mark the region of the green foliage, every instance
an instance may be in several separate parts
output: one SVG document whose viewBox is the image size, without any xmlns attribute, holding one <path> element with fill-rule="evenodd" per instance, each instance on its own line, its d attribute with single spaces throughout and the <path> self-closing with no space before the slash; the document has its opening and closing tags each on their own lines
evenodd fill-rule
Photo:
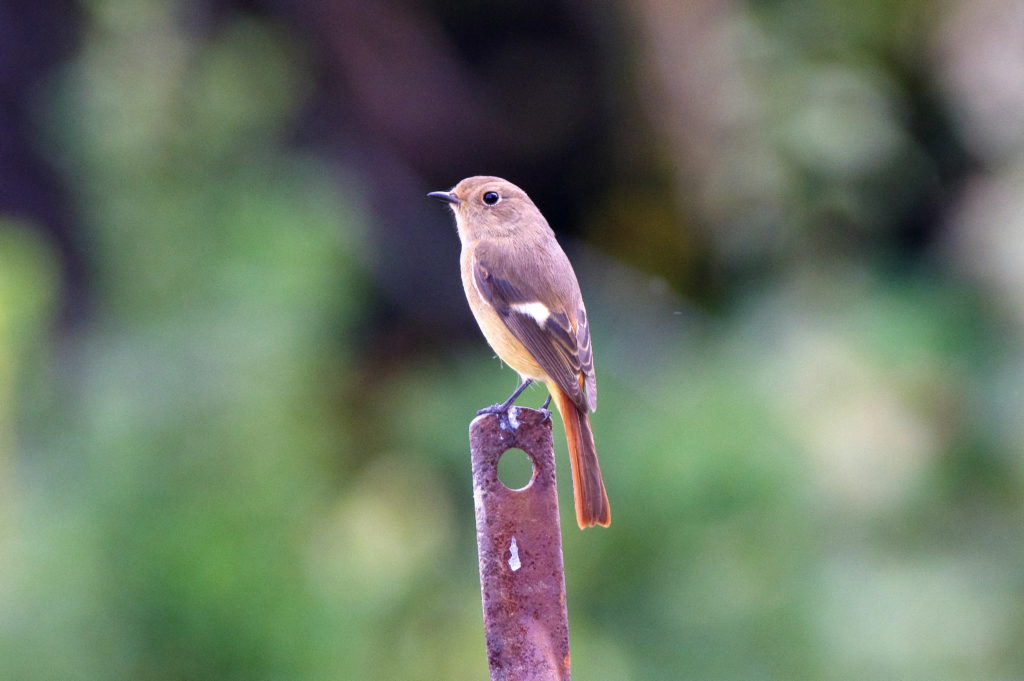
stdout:
<svg viewBox="0 0 1024 681">
<path fill-rule="evenodd" d="M 315 678 L 346 636 L 342 611 L 320 609 L 307 564 L 314 515 L 329 505 L 334 461 L 347 455 L 346 437 L 331 413 L 332 384 L 343 380 L 359 282 L 356 260 L 360 219 L 322 164 L 283 152 L 280 137 L 295 99 L 296 65 L 281 37 L 258 25 L 236 25 L 204 49 L 192 44 L 157 13 L 87 44 L 60 87 L 54 138 L 68 164 L 80 165 L 78 190 L 89 225 L 86 238 L 101 285 L 96 319 L 73 341 L 75 375 L 44 376 L 51 399 L 20 416 L 26 421 L 10 485 L 16 492 L 6 543 L 18 558 L 4 590 L 16 595 L 1 644 L 0 676 L 25 679 Z M 43 344 L 50 329 L 41 322 L 25 332 Z"/>
</svg>

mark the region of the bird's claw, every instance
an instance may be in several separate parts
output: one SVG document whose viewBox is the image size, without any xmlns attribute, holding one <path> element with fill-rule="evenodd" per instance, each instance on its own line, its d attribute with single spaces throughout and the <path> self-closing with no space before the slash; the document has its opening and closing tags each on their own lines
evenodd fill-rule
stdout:
<svg viewBox="0 0 1024 681">
<path fill-rule="evenodd" d="M 510 405 L 498 403 L 500 404 L 495 404 L 479 409 L 476 413 L 477 415 L 492 414 L 507 414 Z"/>
</svg>

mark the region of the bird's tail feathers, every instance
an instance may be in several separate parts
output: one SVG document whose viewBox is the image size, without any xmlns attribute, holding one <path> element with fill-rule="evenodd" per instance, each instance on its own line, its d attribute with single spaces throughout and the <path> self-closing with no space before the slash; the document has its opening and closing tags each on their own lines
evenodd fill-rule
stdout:
<svg viewBox="0 0 1024 681">
<path fill-rule="evenodd" d="M 569 396 L 556 386 L 549 386 L 565 426 L 572 473 L 576 516 L 581 529 L 596 525 L 608 526 L 611 521 L 610 506 L 600 470 L 593 437 L 587 413 L 579 409 Z"/>
</svg>

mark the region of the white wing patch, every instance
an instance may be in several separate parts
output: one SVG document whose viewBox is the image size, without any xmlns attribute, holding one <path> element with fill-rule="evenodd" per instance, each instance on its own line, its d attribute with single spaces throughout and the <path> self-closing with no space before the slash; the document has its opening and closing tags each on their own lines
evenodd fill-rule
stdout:
<svg viewBox="0 0 1024 681">
<path fill-rule="evenodd" d="M 536 321 L 538 325 L 543 327 L 550 316 L 550 311 L 547 306 L 540 302 L 516 303 L 511 305 L 512 309 L 523 314 L 530 316 Z"/>
</svg>

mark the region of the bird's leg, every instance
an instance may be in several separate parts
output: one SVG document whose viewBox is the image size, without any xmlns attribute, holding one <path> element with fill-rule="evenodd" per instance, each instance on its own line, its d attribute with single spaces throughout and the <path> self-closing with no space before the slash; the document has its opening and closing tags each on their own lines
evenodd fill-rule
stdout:
<svg viewBox="0 0 1024 681">
<path fill-rule="evenodd" d="M 515 401 L 522 393 L 534 380 L 526 378 L 508 398 L 503 403 L 497 404 L 478 410 L 477 414 L 480 415 L 489 413 L 498 414 L 507 413 L 509 409 Z"/>
<path fill-rule="evenodd" d="M 545 420 L 550 420 L 550 416 L 551 412 L 548 408 L 552 400 L 552 396 L 549 391 L 548 396 L 540 408 L 540 411 L 544 413 L 545 417 Z"/>
</svg>

